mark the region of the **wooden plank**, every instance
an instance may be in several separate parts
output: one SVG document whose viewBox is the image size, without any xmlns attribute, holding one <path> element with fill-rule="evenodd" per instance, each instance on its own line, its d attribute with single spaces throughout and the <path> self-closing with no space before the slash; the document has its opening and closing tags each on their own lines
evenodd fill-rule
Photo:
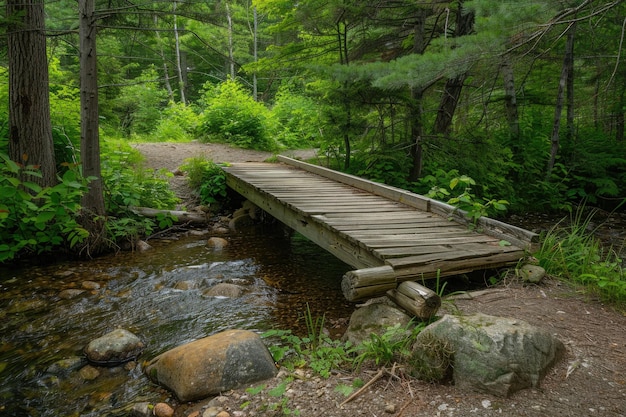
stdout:
<svg viewBox="0 0 626 417">
<path fill-rule="evenodd" d="M 425 211 L 429 211 L 430 199 L 401 189 L 377 183 L 347 174 L 340 173 L 326 168 L 310 164 L 280 155 L 276 158 L 282 162 L 299 168 L 334 180 L 393 200 L 407 204 Z"/>
<path fill-rule="evenodd" d="M 300 212 L 296 212 L 269 195 L 226 171 L 226 184 L 266 212 L 293 229 L 299 232 L 346 263 L 356 268 L 367 268 L 381 265 L 382 261 L 374 255 L 371 251 L 353 243 L 340 234 L 335 233 L 325 225 Z"/>
<path fill-rule="evenodd" d="M 430 263 L 423 265 L 411 265 L 404 267 L 393 267 L 396 274 L 396 279 L 400 282 L 407 280 L 426 279 L 434 278 L 438 276 L 445 276 L 456 275 L 482 269 L 489 269 L 516 265 L 525 254 L 521 249 L 517 252 L 513 252 L 468 259 L 454 260 L 444 260 Z"/>
<path fill-rule="evenodd" d="M 389 198 L 426 211 L 431 211 L 440 215 L 445 218 L 449 217 L 462 224 L 469 225 L 471 221 L 462 210 L 441 202 L 403 190 L 366 180 L 350 175 L 309 164 L 279 155 L 278 160 L 285 163 L 346 184 Z M 537 234 L 497 220 L 483 217 L 478 220 L 478 226 L 483 229 L 485 233 L 509 242 L 514 245 L 531 251 L 536 248 L 539 238 Z"/>
<path fill-rule="evenodd" d="M 387 264 L 391 265 L 394 269 L 406 266 L 413 266 L 446 261 L 453 261 L 475 259 L 486 257 L 504 255 L 511 253 L 519 254 L 520 249 L 515 247 L 501 247 L 482 245 L 483 247 L 474 246 L 474 244 L 465 245 L 461 244 L 440 252 L 432 252 L 420 255 L 410 256 L 399 258 L 391 258 L 386 260 Z"/>
</svg>

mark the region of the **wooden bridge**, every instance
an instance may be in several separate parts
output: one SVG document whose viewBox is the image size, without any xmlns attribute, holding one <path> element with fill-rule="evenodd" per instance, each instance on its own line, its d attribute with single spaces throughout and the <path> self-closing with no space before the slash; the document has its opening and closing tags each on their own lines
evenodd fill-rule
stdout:
<svg viewBox="0 0 626 417">
<path fill-rule="evenodd" d="M 473 231 L 470 222 L 461 211 L 449 205 L 409 192 L 285 157 L 278 156 L 279 163 L 237 163 L 224 167 L 227 185 L 269 214 L 303 235 L 356 269 L 345 275 L 342 282 L 343 294 L 351 301 L 380 295 L 404 281 L 419 281 L 439 276 L 443 277 L 478 270 L 514 265 L 530 251 L 534 250 L 539 237 L 529 231 L 488 218 L 480 218 Z"/>
</svg>

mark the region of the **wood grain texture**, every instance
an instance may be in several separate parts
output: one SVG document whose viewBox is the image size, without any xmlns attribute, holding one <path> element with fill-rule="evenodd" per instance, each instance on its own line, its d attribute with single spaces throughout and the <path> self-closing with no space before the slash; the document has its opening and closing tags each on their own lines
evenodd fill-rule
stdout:
<svg viewBox="0 0 626 417">
<path fill-rule="evenodd" d="M 446 204 L 413 193 L 280 156 L 280 164 L 258 163 L 237 163 L 224 168 L 227 179 L 227 185 L 279 220 L 360 271 L 343 279 L 342 288 L 347 298 L 352 300 L 379 295 L 405 281 L 454 275 L 471 271 L 515 264 L 537 245 L 538 237 L 534 233 L 489 218 L 480 218 L 475 230 L 471 230 L 469 221 L 464 213 Z"/>
</svg>

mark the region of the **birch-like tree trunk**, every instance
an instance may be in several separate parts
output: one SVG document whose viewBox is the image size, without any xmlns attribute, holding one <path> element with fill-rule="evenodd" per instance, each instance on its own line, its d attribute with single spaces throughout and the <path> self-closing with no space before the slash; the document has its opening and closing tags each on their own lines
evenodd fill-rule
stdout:
<svg viewBox="0 0 626 417">
<path fill-rule="evenodd" d="M 177 8 L 177 1 L 175 0 L 173 3 L 174 34 L 175 38 L 175 48 L 176 60 L 178 79 L 180 99 L 183 104 L 186 104 L 185 85 L 185 77 L 183 72 L 183 68 L 181 55 L 180 42 L 179 32 L 176 12 Z"/>
</svg>

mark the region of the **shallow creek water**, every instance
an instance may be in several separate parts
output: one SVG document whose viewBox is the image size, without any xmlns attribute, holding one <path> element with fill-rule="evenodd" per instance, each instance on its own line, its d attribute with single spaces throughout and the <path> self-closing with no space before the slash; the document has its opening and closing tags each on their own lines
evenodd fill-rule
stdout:
<svg viewBox="0 0 626 417">
<path fill-rule="evenodd" d="M 228 329 L 237 328 L 261 332 L 270 328 L 291 329 L 301 334 L 306 331 L 302 317 L 308 304 L 314 316 L 324 315 L 332 333 L 342 331 L 343 324 L 332 330 L 334 323 L 345 323 L 355 306 L 345 301 L 340 289 L 341 276 L 351 268 L 298 234 L 288 234 L 279 226 L 263 225 L 225 236 L 230 244 L 220 251 L 206 247 L 207 236 L 191 236 L 172 241 L 149 241 L 155 249 L 142 253 L 125 252 L 86 262 L 63 262 L 43 267 L 33 266 L 10 270 L 0 268 L 0 415 L 45 417 L 50 416 L 77 416 L 94 417 L 127 415 L 132 404 L 139 401 L 157 402 L 168 399 L 171 394 L 151 384 L 142 372 L 142 362 L 178 345 Z M 98 368 L 100 375 L 94 379 L 87 378 L 79 372 L 85 362 L 68 370 L 54 370 L 54 364 L 63 359 L 82 358 L 82 351 L 87 342 L 117 328 L 125 328 L 137 334 L 147 345 L 136 367 Z M 626 255 L 626 213 L 595 218 L 588 227 L 608 245 Z M 560 217 L 540 215 L 509 218 L 510 223 L 544 233 L 560 221 Z M 237 299 L 222 299 L 203 296 L 203 291 L 220 282 L 234 283 L 245 287 L 244 295 Z M 65 299 L 58 296 L 65 289 L 84 289 L 85 293 L 75 298 Z"/>
<path fill-rule="evenodd" d="M 224 236 L 231 243 L 221 250 L 207 248 L 207 237 L 185 237 L 173 242 L 151 241 L 155 249 L 142 253 L 122 253 L 86 262 L 67 262 L 41 267 L 32 267 L 16 270 L 0 270 L 0 415 L 31 416 L 125 416 L 129 406 L 138 401 L 156 401 L 168 398 L 168 393 L 152 385 L 143 374 L 141 362 L 175 346 L 228 329 L 237 328 L 260 332 L 272 328 L 303 330 L 304 324 L 301 318 L 308 304 L 314 316 L 325 315 L 328 324 L 348 317 L 354 307 L 344 299 L 340 289 L 341 276 L 351 268 L 299 235 L 287 235 L 280 227 L 265 226 L 252 228 L 243 233 Z M 85 379 L 79 372 L 80 366 L 68 371 L 53 371 L 54 364 L 63 359 L 82 357 L 82 351 L 87 342 L 117 328 L 125 328 L 138 335 L 147 344 L 136 368 L 98 368 L 100 375 L 93 380 Z M 231 282 L 245 287 L 244 295 L 237 299 L 222 299 L 203 296 L 204 290 L 219 282 Z M 77 298 L 63 299 L 58 294 L 64 289 L 82 289 L 88 290 Z"/>
</svg>

